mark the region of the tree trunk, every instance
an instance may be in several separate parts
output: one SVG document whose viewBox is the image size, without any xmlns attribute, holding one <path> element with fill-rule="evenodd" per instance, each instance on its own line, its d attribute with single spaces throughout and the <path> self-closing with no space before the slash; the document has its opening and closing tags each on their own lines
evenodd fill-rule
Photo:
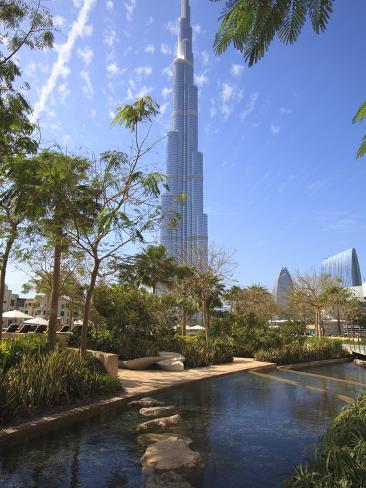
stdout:
<svg viewBox="0 0 366 488">
<path fill-rule="evenodd" d="M 182 336 L 186 336 L 187 334 L 187 313 L 185 312 L 183 312 L 182 321 Z"/>
<path fill-rule="evenodd" d="M 95 289 L 96 282 L 100 265 L 100 261 L 95 261 L 94 267 L 92 272 L 84 306 L 84 310 L 82 330 L 81 334 L 80 347 L 80 351 L 82 355 L 87 349 L 87 339 L 89 319 L 90 311 L 94 289 Z"/>
<path fill-rule="evenodd" d="M 338 330 L 339 336 L 343 335 L 342 334 L 341 327 L 340 312 L 338 308 L 337 310 L 337 314 Z"/>
<path fill-rule="evenodd" d="M 2 337 L 3 318 L 2 318 L 4 305 L 5 285 L 7 266 L 11 250 L 15 240 L 16 239 L 12 237 L 7 241 L 5 249 L 2 258 L 2 264 L 0 274 L 0 341 Z"/>
<path fill-rule="evenodd" d="M 59 300 L 60 296 L 60 273 L 61 267 L 62 245 L 62 234 L 59 230 L 56 240 L 54 250 L 53 274 L 52 281 L 52 286 L 50 306 L 50 310 L 48 330 L 48 349 L 52 351 L 55 349 L 57 338 L 57 327 L 58 323 L 57 321 Z"/>
<path fill-rule="evenodd" d="M 203 320 L 203 324 L 205 328 L 206 343 L 208 340 L 208 327 L 209 325 L 207 319 L 208 319 L 207 308 L 207 304 L 206 300 L 203 300 L 202 305 Z"/>
</svg>

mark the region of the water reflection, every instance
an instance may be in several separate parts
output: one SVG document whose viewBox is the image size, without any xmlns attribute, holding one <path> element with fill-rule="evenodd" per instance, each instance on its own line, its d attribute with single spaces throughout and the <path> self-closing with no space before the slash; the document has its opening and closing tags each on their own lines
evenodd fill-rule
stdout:
<svg viewBox="0 0 366 488">
<path fill-rule="evenodd" d="M 327 389 L 325 393 L 310 390 L 301 386 L 279 382 L 274 379 L 257 377 L 244 373 L 190 385 L 157 396 L 168 403 L 181 406 L 184 413 L 185 425 L 184 433 L 192 438 L 194 448 L 202 453 L 206 467 L 202 473 L 190 481 L 197 488 L 227 488 L 256 487 L 278 488 L 291 471 L 293 463 L 301 461 L 304 448 L 312 446 L 321 434 L 330 418 L 340 411 L 345 404 L 336 394 L 355 396 L 360 392 L 360 388 L 321 379 L 291 375 L 285 372 L 275 372 L 283 378 L 292 378 L 298 382 Z M 142 488 L 141 468 L 139 460 L 145 449 L 138 444 L 134 426 L 142 420 L 134 410 L 120 409 L 83 423 L 29 442 L 0 454 L 0 486 L 8 487 L 61 488 L 107 487 Z M 324 367 L 313 371 L 340 376 L 366 382 L 366 370 L 355 371 L 353 365 L 337 365 L 326 371 Z"/>
</svg>

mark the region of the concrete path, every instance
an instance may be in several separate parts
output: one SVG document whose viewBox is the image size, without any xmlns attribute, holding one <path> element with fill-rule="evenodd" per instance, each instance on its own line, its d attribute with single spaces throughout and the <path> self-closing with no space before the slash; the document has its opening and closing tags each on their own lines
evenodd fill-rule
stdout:
<svg viewBox="0 0 366 488">
<path fill-rule="evenodd" d="M 190 369 L 179 372 L 175 372 L 159 370 L 133 371 L 123 369 L 119 369 L 118 375 L 125 390 L 127 395 L 132 397 L 139 396 L 150 396 L 156 393 L 177 387 L 185 384 L 222 376 L 228 375 L 243 371 L 247 371 L 255 369 L 265 369 L 277 366 L 272 363 L 256 361 L 251 358 L 234 358 L 234 361 L 231 363 L 194 369 Z"/>
</svg>

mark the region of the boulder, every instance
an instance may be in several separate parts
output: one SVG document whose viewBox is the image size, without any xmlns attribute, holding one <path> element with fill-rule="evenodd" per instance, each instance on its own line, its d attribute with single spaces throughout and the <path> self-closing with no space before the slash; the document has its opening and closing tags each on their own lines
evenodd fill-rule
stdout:
<svg viewBox="0 0 366 488">
<path fill-rule="evenodd" d="M 139 432 L 144 432 L 148 431 L 157 430 L 161 431 L 166 430 L 177 427 L 182 425 L 183 421 L 182 417 L 179 414 L 168 417 L 165 417 L 152 420 L 142 423 L 136 426 L 136 430 Z"/>
<path fill-rule="evenodd" d="M 164 440 L 155 443 L 149 446 L 141 459 L 144 472 L 153 472 L 160 473 L 172 471 L 182 474 L 201 469 L 203 466 L 201 456 L 198 452 L 192 451 L 186 441 L 176 436 L 172 436 Z"/>
<path fill-rule="evenodd" d="M 161 474 L 156 474 L 147 478 L 144 485 L 145 488 L 192 488 L 192 485 L 183 478 L 178 474 L 172 471 Z"/>
<path fill-rule="evenodd" d="M 170 416 L 178 413 L 179 411 L 178 407 L 172 406 L 162 406 L 158 407 L 154 407 L 142 408 L 139 413 L 144 416 L 149 417 L 159 417 Z"/>
<path fill-rule="evenodd" d="M 189 437 L 178 434 L 166 433 L 146 433 L 138 436 L 137 439 L 138 443 L 144 447 L 149 445 L 166 439 L 170 437 L 176 437 L 181 439 L 185 441 L 188 445 L 192 443 L 192 439 L 189 438 Z"/>
<path fill-rule="evenodd" d="M 144 398 L 137 400 L 129 402 L 129 406 L 140 408 L 148 408 L 152 407 L 165 406 L 164 402 L 162 402 L 150 397 L 144 397 Z"/>
</svg>

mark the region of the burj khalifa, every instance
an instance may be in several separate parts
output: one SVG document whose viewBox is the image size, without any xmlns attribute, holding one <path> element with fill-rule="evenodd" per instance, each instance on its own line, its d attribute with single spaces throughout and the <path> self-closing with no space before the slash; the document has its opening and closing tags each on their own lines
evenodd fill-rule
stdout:
<svg viewBox="0 0 366 488">
<path fill-rule="evenodd" d="M 173 100 L 172 127 L 167 136 L 167 173 L 169 190 L 162 197 L 162 209 L 163 217 L 161 229 L 161 244 L 165 246 L 170 256 L 175 257 L 178 261 L 194 264 L 198 255 L 207 256 L 208 238 L 208 221 L 207 216 L 203 211 L 203 154 L 198 151 L 198 93 L 197 88 L 194 84 L 194 60 L 192 48 L 192 28 L 190 20 L 190 9 L 189 0 L 181 0 L 181 16 L 179 24 L 179 33 L 177 53 L 173 63 Z"/>
</svg>

